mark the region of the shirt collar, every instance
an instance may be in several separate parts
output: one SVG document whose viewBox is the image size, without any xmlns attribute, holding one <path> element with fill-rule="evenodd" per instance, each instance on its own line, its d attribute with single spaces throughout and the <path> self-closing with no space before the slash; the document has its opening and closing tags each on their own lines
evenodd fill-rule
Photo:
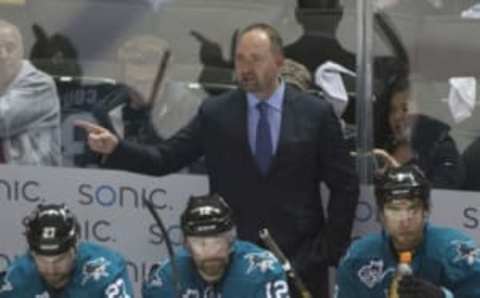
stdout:
<svg viewBox="0 0 480 298">
<path fill-rule="evenodd" d="M 285 84 L 283 80 L 281 80 L 279 85 L 272 95 L 265 101 L 263 100 L 259 100 L 253 93 L 247 92 L 247 97 L 248 105 L 249 109 L 255 109 L 258 103 L 262 102 L 266 102 L 270 108 L 271 107 L 277 111 L 281 111 L 283 103 L 285 91 Z"/>
</svg>

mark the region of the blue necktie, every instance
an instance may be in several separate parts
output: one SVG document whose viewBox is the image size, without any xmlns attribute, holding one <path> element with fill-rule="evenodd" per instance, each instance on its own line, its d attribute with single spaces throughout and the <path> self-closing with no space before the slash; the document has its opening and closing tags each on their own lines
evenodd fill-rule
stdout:
<svg viewBox="0 0 480 298">
<path fill-rule="evenodd" d="M 267 114 L 268 112 L 268 106 L 266 102 L 261 102 L 256 105 L 259 111 L 260 118 L 257 125 L 256 138 L 255 158 L 262 174 L 265 175 L 268 171 L 272 159 L 273 151 L 272 140 L 269 122 Z"/>
</svg>

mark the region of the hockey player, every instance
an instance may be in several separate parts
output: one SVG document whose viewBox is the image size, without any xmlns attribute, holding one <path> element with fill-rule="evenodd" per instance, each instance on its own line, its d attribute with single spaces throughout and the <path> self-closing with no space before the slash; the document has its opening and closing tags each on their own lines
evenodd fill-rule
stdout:
<svg viewBox="0 0 480 298">
<path fill-rule="evenodd" d="M 184 247 L 178 251 L 175 263 L 178 269 L 181 293 L 176 293 L 171 261 L 167 261 L 154 265 L 151 269 L 148 280 L 143 284 L 143 298 L 203 297 L 208 298 L 269 298 L 290 298 L 285 273 L 277 259 L 269 252 L 250 243 L 236 240 L 235 229 L 230 208 L 220 196 L 215 195 L 191 197 L 186 208 L 181 217 L 181 226 L 184 237 Z"/>
<path fill-rule="evenodd" d="M 383 226 L 383 231 L 377 234 L 369 235 L 353 243 L 337 269 L 336 298 L 381 298 L 391 297 L 408 298 L 480 298 L 480 250 L 472 239 L 454 229 L 436 226 L 428 223 L 427 220 L 430 209 L 430 186 L 423 173 L 414 165 L 407 165 L 396 168 L 391 168 L 376 181 L 375 196 L 380 220 Z M 390 286 L 396 273 L 399 252 L 410 251 L 413 255 L 411 266 L 413 273 L 400 279 L 397 291 L 399 296 L 391 296 Z"/>
<path fill-rule="evenodd" d="M 79 232 L 79 225 L 74 215 L 63 205 L 55 205 L 40 205 L 28 216 L 24 219 L 25 233 L 29 248 L 28 252 L 14 261 L 0 277 L 0 298 L 75 298 L 79 297 L 98 298 L 128 298 L 133 297 L 131 283 L 128 276 L 125 260 L 119 255 L 106 248 L 89 242 L 77 243 Z"/>
</svg>

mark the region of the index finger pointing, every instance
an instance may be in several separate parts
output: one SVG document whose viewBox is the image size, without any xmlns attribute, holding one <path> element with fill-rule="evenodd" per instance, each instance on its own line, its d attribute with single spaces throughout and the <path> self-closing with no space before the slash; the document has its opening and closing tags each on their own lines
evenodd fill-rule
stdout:
<svg viewBox="0 0 480 298">
<path fill-rule="evenodd" d="M 103 127 L 87 121 L 83 120 L 75 120 L 74 123 L 75 126 L 85 129 L 88 133 L 100 133 L 104 131 L 104 129 Z"/>
</svg>

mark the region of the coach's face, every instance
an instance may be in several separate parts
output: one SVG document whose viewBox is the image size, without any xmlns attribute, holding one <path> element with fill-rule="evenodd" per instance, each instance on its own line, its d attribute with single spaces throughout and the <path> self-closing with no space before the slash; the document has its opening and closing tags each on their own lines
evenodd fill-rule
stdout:
<svg viewBox="0 0 480 298">
<path fill-rule="evenodd" d="M 239 85 L 246 91 L 253 93 L 261 99 L 265 99 L 271 96 L 279 84 L 279 77 L 281 72 L 281 68 L 283 64 L 283 56 L 279 50 L 273 48 L 268 34 L 261 30 L 257 29 L 245 33 L 239 38 L 238 45 L 236 49 L 235 60 L 235 70 Z"/>
</svg>

